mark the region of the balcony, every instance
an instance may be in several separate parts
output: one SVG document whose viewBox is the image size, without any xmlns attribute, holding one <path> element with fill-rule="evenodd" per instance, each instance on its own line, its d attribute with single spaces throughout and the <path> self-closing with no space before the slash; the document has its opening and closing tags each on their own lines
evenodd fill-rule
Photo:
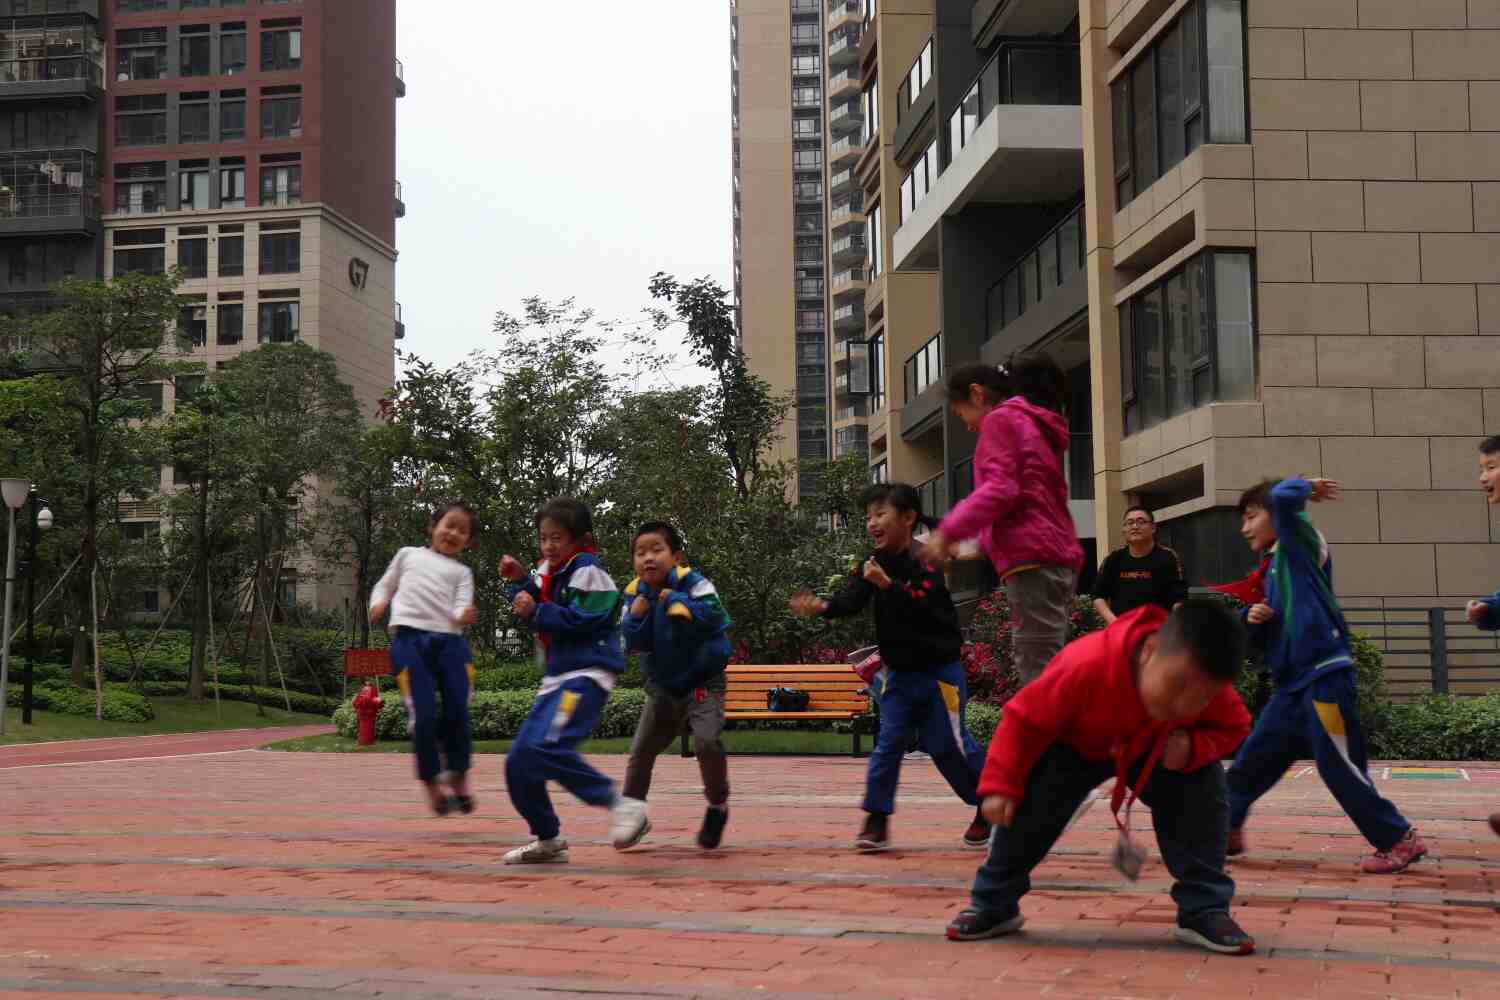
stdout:
<svg viewBox="0 0 1500 1000">
<path fill-rule="evenodd" d="M 406 206 L 404 202 L 403 191 L 403 186 L 399 180 L 395 182 L 394 191 L 394 196 L 395 218 L 400 219 L 406 217 Z"/>
<path fill-rule="evenodd" d="M 862 129 L 864 122 L 864 115 L 863 110 L 858 100 L 852 100 L 832 107 L 829 116 L 829 127 L 832 132 L 838 134 L 858 133 Z"/>
<path fill-rule="evenodd" d="M 1077 46 L 1030 42 L 1004 45 L 979 74 L 945 126 L 949 133 L 950 162 L 931 184 L 926 195 L 905 218 L 893 238 L 893 259 L 896 269 L 925 269 L 937 266 L 937 238 L 940 218 L 960 214 L 967 206 L 1051 203 L 1068 200 L 1083 188 L 1083 118 L 1079 100 L 1079 51 Z"/>
<path fill-rule="evenodd" d="M 37 234 L 93 235 L 99 232 L 100 209 L 95 155 L 92 151 L 74 149 L 0 154 L 0 236 L 23 236 Z"/>
<path fill-rule="evenodd" d="M 846 192 L 851 188 L 854 179 L 852 168 L 845 168 L 832 173 L 830 177 L 830 189 L 833 194 L 841 194 Z"/>
<path fill-rule="evenodd" d="M 866 219 L 863 209 L 863 199 L 861 193 L 857 193 L 853 196 L 837 200 L 831 206 L 829 217 L 830 228 L 835 231 L 851 226 L 864 226 Z"/>
<path fill-rule="evenodd" d="M 841 458 L 851 455 L 867 455 L 869 446 L 867 428 L 861 424 L 840 429 L 835 432 L 834 453 L 834 458 Z"/>
<path fill-rule="evenodd" d="M 828 49 L 828 62 L 830 66 L 848 67 L 857 64 L 859 60 L 860 40 L 858 33 L 847 30 L 843 33 L 838 35 L 831 40 Z"/>
<path fill-rule="evenodd" d="M 864 16 L 864 4 L 859 0 L 830 0 L 826 25 L 828 31 L 858 27 L 862 25 Z"/>
<path fill-rule="evenodd" d="M 836 74 L 830 78 L 828 86 L 828 95 L 831 100 L 843 98 L 857 98 L 861 93 L 861 84 L 859 71 L 855 69 L 846 69 Z"/>
<path fill-rule="evenodd" d="M 400 302 L 396 302 L 395 307 L 394 330 L 394 339 L 398 341 L 405 339 L 405 325 L 404 327 L 402 306 Z"/>
<path fill-rule="evenodd" d="M 867 285 L 867 274 L 863 267 L 856 267 L 837 272 L 833 276 L 831 283 L 831 295 L 836 298 L 857 293 L 862 295 Z"/>
<path fill-rule="evenodd" d="M 1061 33 L 1078 15 L 1077 0 L 975 0 L 971 17 L 971 33 L 976 45 L 984 49 L 1000 36 L 1052 36 Z"/>
<path fill-rule="evenodd" d="M 407 96 L 407 88 L 404 79 L 404 66 L 400 59 L 395 59 L 395 71 L 396 93 L 397 98 L 403 98 Z"/>
<path fill-rule="evenodd" d="M 916 486 L 923 514 L 929 517 L 940 518 L 946 514 L 949 508 L 945 478 L 942 473 Z"/>
<path fill-rule="evenodd" d="M 0 56 L 0 102 L 45 100 L 90 101 L 101 99 L 103 92 L 103 44 L 93 29 L 91 21 L 77 15 L 73 18 L 53 17 L 44 29 L 41 18 L 27 19 L 7 24 Z"/>
<path fill-rule="evenodd" d="M 846 164 L 851 166 L 858 161 L 864 150 L 864 144 L 857 135 L 850 134 L 835 141 L 829 147 L 830 164 Z"/>
<path fill-rule="evenodd" d="M 833 263 L 843 265 L 862 264 L 866 257 L 866 246 L 863 234 L 849 234 L 833 241 L 831 245 L 831 254 Z"/>
<path fill-rule="evenodd" d="M 862 304 L 852 303 L 835 308 L 833 314 L 833 321 L 834 329 L 841 332 L 862 331 L 864 327 L 864 314 Z"/>
</svg>

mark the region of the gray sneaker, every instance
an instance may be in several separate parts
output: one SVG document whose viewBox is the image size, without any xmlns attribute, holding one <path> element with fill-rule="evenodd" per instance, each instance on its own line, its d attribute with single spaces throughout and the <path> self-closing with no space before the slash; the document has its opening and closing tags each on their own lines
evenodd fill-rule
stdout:
<svg viewBox="0 0 1500 1000">
<path fill-rule="evenodd" d="M 508 865 L 517 864 L 534 864 L 565 863 L 569 862 L 568 841 L 561 837 L 545 840 L 538 839 L 522 847 L 511 850 L 504 855 L 504 863 Z"/>
</svg>

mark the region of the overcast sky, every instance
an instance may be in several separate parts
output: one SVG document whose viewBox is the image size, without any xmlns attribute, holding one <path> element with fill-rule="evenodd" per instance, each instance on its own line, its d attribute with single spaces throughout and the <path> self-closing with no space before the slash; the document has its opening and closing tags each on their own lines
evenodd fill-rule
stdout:
<svg viewBox="0 0 1500 1000">
<path fill-rule="evenodd" d="M 731 282 L 731 167 L 729 131 L 729 11 L 725 0 L 579 1 L 535 4 L 500 0 L 442 0 L 440 17 L 432 0 L 399 0 L 398 47 L 409 95 L 398 102 L 398 168 L 408 215 L 397 223 L 397 298 L 404 305 L 405 349 L 446 365 L 494 341 L 490 325 L 497 308 L 518 312 L 523 297 L 575 298 L 602 317 L 634 318 L 648 301 L 647 281 L 658 270 L 682 277 L 712 276 L 728 289 Z"/>
</svg>

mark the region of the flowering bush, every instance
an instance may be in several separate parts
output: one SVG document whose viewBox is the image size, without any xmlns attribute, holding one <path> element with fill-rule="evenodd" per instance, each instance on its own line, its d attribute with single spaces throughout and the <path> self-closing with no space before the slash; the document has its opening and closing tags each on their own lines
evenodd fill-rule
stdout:
<svg viewBox="0 0 1500 1000">
<path fill-rule="evenodd" d="M 970 625 L 971 641 L 965 644 L 962 657 L 965 668 L 970 701 L 1001 706 L 1019 690 L 1020 682 L 1014 665 L 1013 624 L 1005 593 L 1002 587 L 980 601 Z M 1104 627 L 1104 623 L 1088 598 L 1078 597 L 1070 614 L 1069 641 Z"/>
</svg>

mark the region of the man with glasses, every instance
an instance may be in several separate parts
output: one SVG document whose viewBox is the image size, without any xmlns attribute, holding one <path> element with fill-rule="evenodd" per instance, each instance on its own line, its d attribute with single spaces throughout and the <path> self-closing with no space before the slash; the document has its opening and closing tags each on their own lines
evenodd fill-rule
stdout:
<svg viewBox="0 0 1500 1000">
<path fill-rule="evenodd" d="M 1187 585 L 1181 560 L 1173 550 L 1155 542 L 1156 528 L 1152 512 L 1136 505 L 1126 512 L 1124 520 L 1125 547 L 1116 550 L 1107 557 L 1097 575 L 1093 593 L 1095 608 L 1107 623 L 1138 607 L 1154 604 L 1169 612 L 1187 598 Z"/>
</svg>

